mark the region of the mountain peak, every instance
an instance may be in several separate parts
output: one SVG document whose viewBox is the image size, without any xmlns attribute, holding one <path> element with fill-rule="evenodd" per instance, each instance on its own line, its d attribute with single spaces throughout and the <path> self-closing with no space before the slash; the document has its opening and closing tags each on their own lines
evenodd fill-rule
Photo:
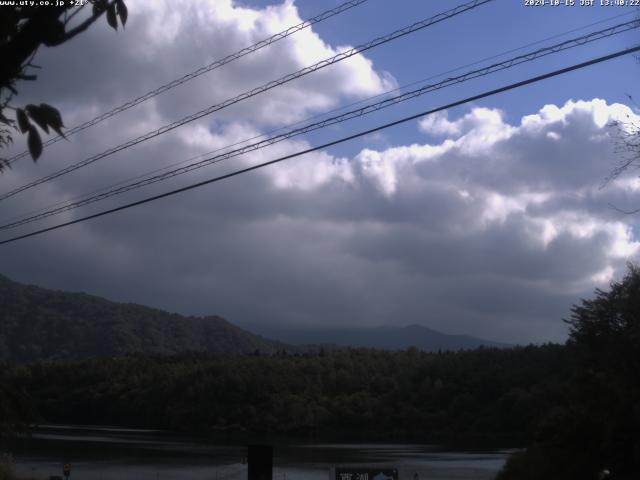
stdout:
<svg viewBox="0 0 640 480">
<path fill-rule="evenodd" d="M 258 350 L 264 353 L 271 353 L 290 347 L 281 343 L 268 340 L 237 327 L 219 316 L 197 317 L 188 317 L 132 303 L 117 303 L 93 295 L 63 292 L 25 286 L 0 275 L 0 283 L 11 286 L 0 290 L 0 353 L 0 360 L 25 361 L 112 356 L 131 353 L 174 354 L 193 352 L 224 353 L 251 353 Z"/>
<path fill-rule="evenodd" d="M 333 327 L 297 328 L 293 327 L 268 329 L 268 327 L 261 328 L 261 333 L 284 342 L 296 345 L 324 345 L 376 348 L 392 350 L 404 349 L 413 346 L 425 351 L 451 350 L 474 349 L 481 346 L 494 347 L 505 347 L 509 345 L 467 335 L 452 335 L 443 333 L 420 324 L 412 324 L 405 326 L 398 326 L 386 325 L 375 327 Z"/>
</svg>

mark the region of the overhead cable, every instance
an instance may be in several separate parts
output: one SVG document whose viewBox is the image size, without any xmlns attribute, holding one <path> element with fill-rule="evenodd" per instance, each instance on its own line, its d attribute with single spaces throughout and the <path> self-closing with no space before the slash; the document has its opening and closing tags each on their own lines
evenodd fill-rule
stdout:
<svg viewBox="0 0 640 480">
<path fill-rule="evenodd" d="M 213 105 L 174 122 L 93 156 L 39 179 L 26 184 L 0 195 L 0 200 L 4 200 L 24 191 L 84 167 L 108 156 L 163 134 L 215 112 L 306 75 L 351 57 L 362 52 L 405 36 L 495 0 L 474 0 L 449 10 L 420 21 L 356 47 L 351 48 L 331 57 L 253 89 L 221 103 Z"/>
<path fill-rule="evenodd" d="M 298 24 L 284 30 L 227 56 L 195 70 L 123 104 L 94 118 L 69 129 L 64 132 L 66 138 L 95 125 L 101 122 L 180 85 L 261 49 L 300 31 L 368 1 L 370 0 L 350 0 L 332 9 L 323 12 Z M 11 164 L 29 154 L 28 150 L 7 159 L 7 163 Z M 43 143 L 44 148 L 65 138 L 61 136 L 56 136 Z"/>
<path fill-rule="evenodd" d="M 640 51 L 640 45 L 610 54 L 534 77 L 485 92 L 426 111 L 399 119 L 394 121 L 304 150 L 216 177 L 180 188 L 83 217 L 73 220 L 0 241 L 0 245 L 6 244 L 93 219 L 168 197 L 268 166 L 280 162 L 368 135 L 431 114 L 485 98 L 494 95 L 515 89 L 544 80 L 633 53 Z"/>
<path fill-rule="evenodd" d="M 148 177 L 89 197 L 81 200 L 68 203 L 25 218 L 0 225 L 0 230 L 5 230 L 17 227 L 99 201 L 117 195 L 180 175 L 185 173 L 266 147 L 297 136 L 366 115 L 397 104 L 437 90 L 500 71 L 556 53 L 599 40 L 640 27 L 640 21 L 634 20 L 601 30 L 517 56 L 510 59 L 426 86 L 329 118 L 267 138 L 263 140 L 159 174 Z"/>
<path fill-rule="evenodd" d="M 394 88 L 323 112 L 312 115 L 304 119 L 257 134 L 253 136 L 177 162 L 121 180 L 106 186 L 75 196 L 70 199 L 59 201 L 47 207 L 42 207 L 10 217 L 4 220 L 7 223 L 41 213 L 59 206 L 66 205 L 101 193 L 160 172 L 165 172 L 181 165 L 185 165 L 218 152 L 225 151 L 237 146 L 262 138 L 267 138 L 277 133 L 308 122 L 315 119 L 326 117 L 331 114 L 346 110 L 379 98 L 387 97 L 392 94 L 423 83 L 430 80 L 438 78 L 505 56 L 570 34 L 626 16 L 635 15 L 634 11 L 618 14 L 575 28 L 522 45 L 439 73 Z"/>
</svg>

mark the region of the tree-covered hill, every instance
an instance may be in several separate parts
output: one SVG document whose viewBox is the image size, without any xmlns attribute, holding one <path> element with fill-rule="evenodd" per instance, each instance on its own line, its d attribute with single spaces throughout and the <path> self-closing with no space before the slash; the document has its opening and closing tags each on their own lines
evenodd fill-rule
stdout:
<svg viewBox="0 0 640 480">
<path fill-rule="evenodd" d="M 492 348 L 430 354 L 413 348 L 400 351 L 365 349 L 335 349 L 293 354 L 281 350 L 269 355 L 193 354 L 174 356 L 142 354 L 75 361 L 41 362 L 26 365 L 0 364 L 0 434 L 34 421 L 124 425 L 192 431 L 207 434 L 242 432 L 253 442 L 260 435 L 305 435 L 318 439 L 342 437 L 363 441 L 408 440 L 429 443 L 529 446 L 508 460 L 499 480 L 577 480 L 603 478 L 636 480 L 640 467 L 640 268 L 631 265 L 624 279 L 612 283 L 609 291 L 596 290 L 595 298 L 575 304 L 568 319 L 570 340 L 564 345 L 546 345 L 500 349 Z M 31 304 L 38 295 L 52 295 L 40 289 L 20 287 L 15 293 L 25 296 L 8 304 L 15 310 L 21 306 L 37 320 L 48 311 L 66 310 L 53 306 L 70 298 L 64 294 Z M 127 307 L 82 295 L 90 312 L 109 304 L 116 312 Z M 4 296 L 16 285 L 4 280 L 1 291 Z"/>
<path fill-rule="evenodd" d="M 0 365 L 0 380 L 14 390 L 30 396 L 32 409 L 44 423 L 123 425 L 213 434 L 245 435 L 252 441 L 263 436 L 312 437 L 318 440 L 405 441 L 481 446 L 497 445 L 506 446 L 522 445 L 529 441 L 537 419 L 552 410 L 562 396 L 568 374 L 566 349 L 558 344 L 505 349 L 483 348 L 472 351 L 429 353 L 412 348 L 402 351 L 363 349 L 321 350 L 315 353 L 263 355 L 187 355 L 172 357 L 143 355 L 64 362 L 43 362 L 13 367 Z"/>
<path fill-rule="evenodd" d="M 136 352 L 158 354 L 174 354 L 190 352 L 231 353 L 248 353 L 257 350 L 266 353 L 272 353 L 287 346 L 278 342 L 271 341 L 246 331 L 217 316 L 199 317 L 187 317 L 135 304 L 115 303 L 102 298 L 86 294 L 61 292 L 16 283 L 0 275 L 0 359 L 21 362 L 44 360 L 83 358 L 99 356 L 115 356 Z"/>
</svg>

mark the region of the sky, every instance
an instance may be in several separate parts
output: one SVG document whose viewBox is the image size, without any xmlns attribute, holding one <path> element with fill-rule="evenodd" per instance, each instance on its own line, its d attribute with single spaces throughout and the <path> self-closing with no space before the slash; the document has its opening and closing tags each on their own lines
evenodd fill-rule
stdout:
<svg viewBox="0 0 640 480">
<path fill-rule="evenodd" d="M 630 55 L 447 110 L 181 194 L 0 247 L 0 273 L 14 280 L 53 289 L 86 292 L 116 301 L 139 303 L 187 315 L 220 315 L 235 324 L 267 334 L 270 328 L 346 327 L 421 324 L 446 333 L 469 334 L 505 343 L 564 342 L 571 306 L 624 275 L 626 264 L 637 260 L 640 249 L 640 217 L 615 210 L 640 208 L 640 181 L 633 170 L 604 185 L 604 180 L 624 157 L 619 151 L 621 130 L 611 122 L 640 122 L 636 98 L 640 63 Z M 638 17 L 634 7 L 563 5 L 526 6 L 523 0 L 497 0 L 283 85 L 0 202 L 0 221 L 16 217 L 358 102 L 371 102 L 449 77 Z M 41 48 L 36 57 L 38 81 L 20 83 L 16 105 L 45 102 L 58 107 L 68 128 L 337 5 L 340 1 L 127 0 L 129 21 L 115 33 L 103 20 L 75 39 L 57 48 Z M 169 91 L 48 148 L 37 163 L 24 158 L 0 176 L 0 191 L 6 192 L 193 113 L 400 28 L 457 6 L 455 1 L 372 0 Z M 396 106 L 162 182 L 0 234 L 0 240 L 161 193 L 322 144 L 515 82 L 636 45 L 640 36 L 635 30 L 431 93 Z M 15 146 L 1 153 L 8 157 L 25 149 L 25 139 L 16 134 Z"/>
</svg>

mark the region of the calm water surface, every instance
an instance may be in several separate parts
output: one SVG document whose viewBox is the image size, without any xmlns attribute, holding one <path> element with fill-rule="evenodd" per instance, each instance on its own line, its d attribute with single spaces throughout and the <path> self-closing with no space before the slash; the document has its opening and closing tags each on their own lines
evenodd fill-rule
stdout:
<svg viewBox="0 0 640 480">
<path fill-rule="evenodd" d="M 72 464 L 71 480 L 246 480 L 247 468 L 241 461 L 246 455 L 246 446 L 213 444 L 160 431 L 119 428 L 78 426 L 45 426 L 40 428 L 27 440 L 22 440 L 10 445 L 17 473 L 39 480 L 62 474 L 62 464 L 68 462 Z M 493 479 L 508 457 L 510 451 L 474 452 L 442 451 L 428 445 L 386 444 L 275 444 L 274 449 L 274 480 L 329 480 L 330 468 L 336 466 L 394 467 L 399 470 L 400 480 L 413 480 L 414 473 L 418 472 L 419 480 L 472 479 Z"/>
</svg>

